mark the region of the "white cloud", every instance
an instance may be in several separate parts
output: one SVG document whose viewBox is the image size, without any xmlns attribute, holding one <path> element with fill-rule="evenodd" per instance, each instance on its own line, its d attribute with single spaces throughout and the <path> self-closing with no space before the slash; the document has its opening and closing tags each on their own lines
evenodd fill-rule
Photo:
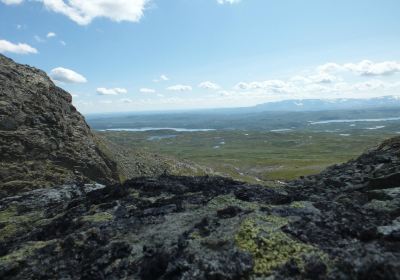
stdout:
<svg viewBox="0 0 400 280">
<path fill-rule="evenodd" d="M 37 49 L 34 48 L 27 44 L 21 43 L 14 44 L 6 40 L 0 40 L 0 53 L 7 53 L 5 52 L 20 54 L 34 54 L 38 53 Z"/>
<path fill-rule="evenodd" d="M 351 86 L 352 91 L 353 90 L 362 91 L 371 91 L 375 90 L 382 89 L 386 88 L 388 85 L 386 85 L 383 81 L 377 80 L 369 80 L 369 81 L 358 83 L 355 84 Z"/>
<path fill-rule="evenodd" d="M 206 81 L 201 83 L 197 86 L 200 88 L 204 89 L 217 90 L 221 88 L 218 84 L 208 81 Z"/>
<path fill-rule="evenodd" d="M 221 97 L 227 100 L 239 99 L 260 100 L 312 99 L 351 98 L 368 98 L 389 95 L 396 95 L 400 90 L 400 82 L 391 82 L 386 76 L 400 71 L 399 63 L 391 61 L 376 63 L 366 60 L 359 63 L 352 64 L 348 63 L 343 64 L 333 63 L 329 63 L 322 65 L 311 71 L 303 71 L 301 75 L 296 75 L 284 80 L 275 80 L 240 82 L 234 86 L 234 93 L 227 91 L 218 91 Z M 357 74 L 357 76 L 382 76 L 382 80 L 372 79 L 361 79 L 350 74 L 352 73 Z"/>
<path fill-rule="evenodd" d="M 238 3 L 242 0 L 217 0 L 217 3 L 220 4 L 233 4 Z"/>
<path fill-rule="evenodd" d="M 172 91 L 178 91 L 183 92 L 188 91 L 192 91 L 192 87 L 187 85 L 173 85 L 175 86 L 171 86 L 167 88 L 167 90 Z"/>
<path fill-rule="evenodd" d="M 291 92 L 290 85 L 290 84 L 280 80 L 267 80 L 265 81 L 260 81 L 262 82 L 256 81 L 247 83 L 245 82 L 241 82 L 237 84 L 234 88 L 234 89 L 239 90 L 262 90 L 277 93 Z"/>
<path fill-rule="evenodd" d="M 310 82 L 319 83 L 332 83 L 337 81 L 340 80 L 339 78 L 333 75 L 326 73 L 322 72 L 315 75 L 310 76 L 309 79 L 312 81 Z"/>
<path fill-rule="evenodd" d="M 400 62 L 392 61 L 387 61 L 379 63 L 375 63 L 371 61 L 367 60 L 364 60 L 360 62 L 355 64 L 351 63 L 346 64 L 345 63 L 344 68 L 348 70 L 359 74 L 365 76 L 375 76 L 390 75 L 400 71 Z"/>
<path fill-rule="evenodd" d="M 62 40 L 60 40 L 60 44 L 63 46 L 66 46 L 66 42 Z"/>
<path fill-rule="evenodd" d="M 48 38 L 56 37 L 56 33 L 52 32 L 50 32 L 45 36 Z"/>
<path fill-rule="evenodd" d="M 59 82 L 68 83 L 86 83 L 87 79 L 82 75 L 72 70 L 61 67 L 57 67 L 57 68 L 52 69 L 49 76 L 54 80 Z"/>
<path fill-rule="evenodd" d="M 43 43 L 46 41 L 40 37 L 41 36 L 35 35 L 34 38 L 38 43 Z"/>
<path fill-rule="evenodd" d="M 126 94 L 127 92 L 128 91 L 124 88 L 108 88 L 100 87 L 102 88 L 97 88 L 97 90 L 96 90 L 99 95 L 113 95 Z"/>
<path fill-rule="evenodd" d="M 7 5 L 17 5 L 22 3 L 24 1 L 22 0 L 1 0 L 1 2 Z"/>
<path fill-rule="evenodd" d="M 164 74 L 160 76 L 160 79 L 163 81 L 167 81 L 170 79 L 165 75 Z"/>
<path fill-rule="evenodd" d="M 157 91 L 155 89 L 147 88 L 141 88 L 139 91 L 142 93 L 154 93 Z"/>
<path fill-rule="evenodd" d="M 80 25 L 89 25 L 95 18 L 99 18 L 101 17 L 109 19 L 116 22 L 126 21 L 135 22 L 139 22 L 143 15 L 145 9 L 150 0 L 98 0 L 94 1 L 82 0 L 36 0 L 42 3 L 48 10 L 65 15 L 73 21 Z M 21 4 L 24 0 L 1 0 L 4 4 L 11 5 Z"/>
<path fill-rule="evenodd" d="M 386 61 L 378 63 L 375 63 L 369 60 L 364 60 L 357 63 L 346 63 L 342 65 L 335 63 L 328 63 L 317 67 L 317 71 L 321 73 L 330 73 L 342 71 L 349 71 L 357 74 L 363 76 L 381 76 L 390 75 L 400 71 L 400 62 L 392 61 Z"/>
<path fill-rule="evenodd" d="M 163 74 L 158 78 L 153 80 L 153 82 L 157 82 L 156 83 L 164 81 L 168 81 L 170 80 L 168 76 L 164 74 Z"/>
<path fill-rule="evenodd" d="M 149 0 L 103 0 L 99 1 L 75 0 L 71 1 L 57 0 L 40 0 L 48 10 L 65 15 L 75 22 L 80 25 L 89 25 L 95 18 L 104 17 L 116 22 L 126 21 L 137 22 L 142 18 L 143 14 Z"/>
<path fill-rule="evenodd" d="M 317 66 L 317 71 L 321 73 L 329 73 L 342 70 L 343 68 L 342 66 L 336 63 L 334 63 L 330 62 L 332 63 L 327 63 L 322 65 L 318 67 Z"/>
<path fill-rule="evenodd" d="M 233 95 L 237 92 L 232 91 L 222 90 L 217 92 L 221 95 L 220 96 L 224 97 L 228 97 Z"/>
</svg>

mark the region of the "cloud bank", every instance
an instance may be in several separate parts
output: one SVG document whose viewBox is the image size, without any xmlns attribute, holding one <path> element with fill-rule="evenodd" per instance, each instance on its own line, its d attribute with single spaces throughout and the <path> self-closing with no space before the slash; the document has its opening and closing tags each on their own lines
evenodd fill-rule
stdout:
<svg viewBox="0 0 400 280">
<path fill-rule="evenodd" d="M 192 87 L 187 85 L 173 85 L 175 86 L 171 86 L 167 88 L 167 90 L 172 91 L 183 92 L 192 91 Z"/>
<path fill-rule="evenodd" d="M 238 3 L 242 0 L 217 0 L 217 3 L 222 5 L 225 4 L 233 4 Z"/>
<path fill-rule="evenodd" d="M 52 69 L 49 75 L 54 81 L 56 81 L 66 83 L 86 83 L 87 79 L 82 75 L 72 70 L 65 68 L 61 67 L 57 67 L 57 68 Z"/>
<path fill-rule="evenodd" d="M 0 53 L 7 53 L 24 54 L 34 54 L 38 53 L 37 49 L 34 48 L 27 44 L 21 43 L 19 43 L 15 44 L 6 40 L 0 40 Z"/>
<path fill-rule="evenodd" d="M 364 60 L 357 63 L 344 63 L 346 64 L 329 63 L 319 66 L 318 70 L 323 73 L 330 73 L 342 71 L 349 71 L 356 74 L 363 76 L 384 76 L 391 75 L 397 72 L 400 72 L 400 62 L 392 61 L 386 61 L 378 63 L 368 60 Z"/>
<path fill-rule="evenodd" d="M 1 2 L 7 5 L 17 5 L 22 3 L 24 1 L 22 0 L 1 0 Z"/>
<path fill-rule="evenodd" d="M 97 90 L 96 90 L 99 95 L 113 95 L 126 94 L 128 92 L 127 89 L 123 88 L 108 88 L 100 87 L 102 88 L 97 88 Z"/>
<path fill-rule="evenodd" d="M 72 0 L 68 1 L 62 0 L 36 0 L 42 3 L 47 10 L 67 16 L 70 19 L 80 25 L 87 25 L 97 18 L 106 18 L 116 22 L 128 21 L 131 22 L 139 22 L 143 15 L 146 7 L 150 0 L 99 0 L 95 1 L 81 0 Z M 1 0 L 4 4 L 11 5 L 17 5 L 23 3 L 23 0 Z"/>
<path fill-rule="evenodd" d="M 56 37 L 56 33 L 52 32 L 50 32 L 45 36 L 48 38 Z"/>
<path fill-rule="evenodd" d="M 201 83 L 197 86 L 202 89 L 217 90 L 221 88 L 218 84 L 208 81 L 206 81 Z"/>
</svg>

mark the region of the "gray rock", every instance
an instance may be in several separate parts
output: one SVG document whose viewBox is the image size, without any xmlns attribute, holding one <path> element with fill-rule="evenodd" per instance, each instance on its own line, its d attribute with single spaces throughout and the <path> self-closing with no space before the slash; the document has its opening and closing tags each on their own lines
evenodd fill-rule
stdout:
<svg viewBox="0 0 400 280">
<path fill-rule="evenodd" d="M 30 181 L 29 187 L 24 188 L 24 190 L 59 184 L 74 180 L 81 181 L 94 181 L 104 183 L 110 183 L 118 178 L 115 169 L 115 164 L 104 155 L 96 145 L 96 139 L 90 130 L 83 117 L 71 103 L 72 98 L 70 94 L 56 86 L 43 71 L 24 65 L 20 65 L 0 54 L 0 148 L 1 156 L 0 175 L 4 169 L 8 170 L 7 177 L 0 177 L 0 186 L 5 184 L 6 188 L 0 188 L 0 196 L 21 192 L 19 181 Z M 74 170 L 80 171 L 81 177 L 74 176 Z M 33 163 L 37 167 L 33 169 L 28 165 Z M 25 166 L 27 170 L 21 171 Z"/>
</svg>

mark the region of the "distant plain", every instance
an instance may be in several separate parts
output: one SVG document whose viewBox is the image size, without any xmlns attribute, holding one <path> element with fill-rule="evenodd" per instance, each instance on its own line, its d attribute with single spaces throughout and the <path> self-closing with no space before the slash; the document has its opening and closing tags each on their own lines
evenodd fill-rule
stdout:
<svg viewBox="0 0 400 280">
<path fill-rule="evenodd" d="M 343 110 L 312 112 L 274 112 L 242 113 L 221 112 L 209 113 L 168 113 L 89 118 L 89 122 L 97 131 L 101 135 L 116 144 L 135 150 L 164 155 L 191 162 L 210 168 L 217 174 L 253 183 L 268 183 L 293 179 L 302 176 L 318 173 L 328 166 L 342 163 L 355 158 L 367 149 L 376 145 L 384 139 L 400 134 L 400 108 L 375 108 L 367 110 Z"/>
</svg>

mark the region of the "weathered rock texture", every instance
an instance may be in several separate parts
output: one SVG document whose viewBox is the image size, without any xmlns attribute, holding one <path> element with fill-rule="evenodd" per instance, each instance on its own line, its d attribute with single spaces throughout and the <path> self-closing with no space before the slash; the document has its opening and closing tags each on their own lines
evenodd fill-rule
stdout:
<svg viewBox="0 0 400 280">
<path fill-rule="evenodd" d="M 24 65 L 20 65 L 0 54 L 0 153 L 1 157 L 0 168 L 0 195 L 9 192 L 16 192 L 57 183 L 59 184 L 75 180 L 93 180 L 104 183 L 108 183 L 117 178 L 115 170 L 115 164 L 104 156 L 95 143 L 95 139 L 83 117 L 71 103 L 72 98 L 70 94 L 56 86 L 43 71 Z"/>
<path fill-rule="evenodd" d="M 5 195 L 0 198 L 0 279 L 212 279 L 400 279 L 400 137 L 388 141 L 351 162 L 329 168 L 321 174 L 290 182 L 281 188 L 250 185 L 219 177 L 188 177 L 160 176 L 155 178 L 145 177 L 129 180 L 122 184 L 107 185 L 70 183 Z M 3 175 L 15 166 L 25 169 L 31 156 L 38 163 L 47 161 L 70 172 L 78 167 L 83 175 L 98 181 L 112 173 L 106 162 L 96 149 L 90 132 L 82 118 L 69 103 L 68 96 L 36 70 L 23 66 L 17 66 L 3 57 L 1 77 L 2 95 L 2 114 L 1 140 Z M 36 103 L 33 97 L 37 91 L 42 92 L 41 101 Z M 51 122 L 44 116 L 49 109 L 56 122 Z M 86 167 L 99 166 L 94 173 L 85 173 Z M 93 148 L 84 152 L 78 144 Z M 26 178 L 35 178 L 35 173 L 26 173 Z M 51 102 L 46 100 L 54 96 L 60 96 Z M 13 80 L 24 83 L 23 89 Z M 56 143 L 49 151 L 48 143 Z M 96 160 L 90 162 L 92 155 Z"/>
</svg>

